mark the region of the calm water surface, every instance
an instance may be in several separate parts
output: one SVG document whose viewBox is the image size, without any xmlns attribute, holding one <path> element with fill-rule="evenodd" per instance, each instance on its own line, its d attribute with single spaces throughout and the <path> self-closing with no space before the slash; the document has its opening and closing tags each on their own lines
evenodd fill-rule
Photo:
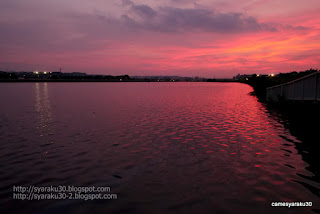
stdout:
<svg viewBox="0 0 320 214">
<path fill-rule="evenodd" d="M 304 143 L 290 133 L 279 118 L 271 113 L 253 96 L 247 94 L 253 90 L 250 86 L 237 83 L 0 83 L 0 163 L 1 213 L 308 213 L 319 212 L 319 181 L 310 179 L 315 175 L 308 169 L 309 165 L 302 157 L 303 151 L 299 151 L 296 145 Z M 111 192 L 118 195 L 118 200 L 96 200 L 92 201 L 66 200 L 21 201 L 12 199 L 12 185 L 30 186 L 66 185 L 83 186 L 93 185 L 111 187 Z M 270 207 L 272 201 L 313 201 L 312 208 Z"/>
</svg>

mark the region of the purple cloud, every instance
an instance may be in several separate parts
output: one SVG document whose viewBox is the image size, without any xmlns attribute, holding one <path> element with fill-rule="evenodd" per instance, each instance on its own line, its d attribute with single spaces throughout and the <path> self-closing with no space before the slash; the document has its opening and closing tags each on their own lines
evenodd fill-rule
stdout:
<svg viewBox="0 0 320 214">
<path fill-rule="evenodd" d="M 147 20 L 154 17 L 157 13 L 157 12 L 150 7 L 146 5 L 132 5 L 130 10 L 135 14 L 136 14 L 140 17 L 146 20 Z"/>
<path fill-rule="evenodd" d="M 260 23 L 253 17 L 244 15 L 240 13 L 221 13 L 199 8 L 189 8 L 189 9 L 169 7 L 161 7 L 156 10 L 147 5 L 141 5 L 135 4 L 131 1 L 130 7 L 129 12 L 130 13 L 122 15 L 122 20 L 128 27 L 135 28 L 139 28 L 147 30 L 167 32 L 197 31 L 224 33 L 238 33 L 245 32 L 268 31 L 278 31 L 275 26 L 270 24 Z"/>
<path fill-rule="evenodd" d="M 130 0 L 122 0 L 122 5 L 125 6 L 130 6 L 135 5 L 133 4 L 135 3 Z"/>
</svg>

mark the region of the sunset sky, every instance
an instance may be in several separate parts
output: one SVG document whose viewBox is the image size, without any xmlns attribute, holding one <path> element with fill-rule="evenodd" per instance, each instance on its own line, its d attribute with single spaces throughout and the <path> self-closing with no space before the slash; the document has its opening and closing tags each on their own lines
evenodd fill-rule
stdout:
<svg viewBox="0 0 320 214">
<path fill-rule="evenodd" d="M 64 72 L 85 72 L 90 74 L 131 75 L 167 75 L 217 77 L 231 77 L 239 73 L 259 73 L 264 74 L 305 70 L 311 68 L 320 68 L 320 0 L 156 0 L 34 0 L 0 0 L 0 70 L 31 70 L 57 70 L 61 67 Z"/>
</svg>

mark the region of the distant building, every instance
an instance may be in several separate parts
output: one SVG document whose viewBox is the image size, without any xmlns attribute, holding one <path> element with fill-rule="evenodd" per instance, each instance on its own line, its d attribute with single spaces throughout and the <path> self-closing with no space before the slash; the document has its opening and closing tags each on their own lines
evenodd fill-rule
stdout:
<svg viewBox="0 0 320 214">
<path fill-rule="evenodd" d="M 238 81 L 246 80 L 254 75 L 249 75 L 245 74 L 241 75 L 239 74 L 234 77 L 232 78 L 235 80 L 240 80 Z"/>
</svg>

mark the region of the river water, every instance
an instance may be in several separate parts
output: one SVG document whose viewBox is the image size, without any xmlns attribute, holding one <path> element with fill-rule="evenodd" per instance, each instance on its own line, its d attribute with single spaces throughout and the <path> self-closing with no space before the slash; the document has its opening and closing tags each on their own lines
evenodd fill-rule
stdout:
<svg viewBox="0 0 320 214">
<path fill-rule="evenodd" d="M 304 155 L 308 153 L 299 147 L 304 141 L 293 135 L 279 116 L 271 112 L 253 96 L 248 94 L 253 90 L 250 86 L 238 83 L 202 83 L 0 83 L 1 104 L 0 109 L 0 207 L 1 213 L 176 213 L 319 213 L 320 205 L 319 190 L 320 184 L 315 175 Z M 13 186 L 32 186 L 99 186 L 110 187 L 110 193 L 117 195 L 117 199 L 103 200 L 23 200 L 13 199 Z M 312 202 L 313 207 L 272 207 L 270 203 L 283 201 L 296 202 Z"/>
</svg>

